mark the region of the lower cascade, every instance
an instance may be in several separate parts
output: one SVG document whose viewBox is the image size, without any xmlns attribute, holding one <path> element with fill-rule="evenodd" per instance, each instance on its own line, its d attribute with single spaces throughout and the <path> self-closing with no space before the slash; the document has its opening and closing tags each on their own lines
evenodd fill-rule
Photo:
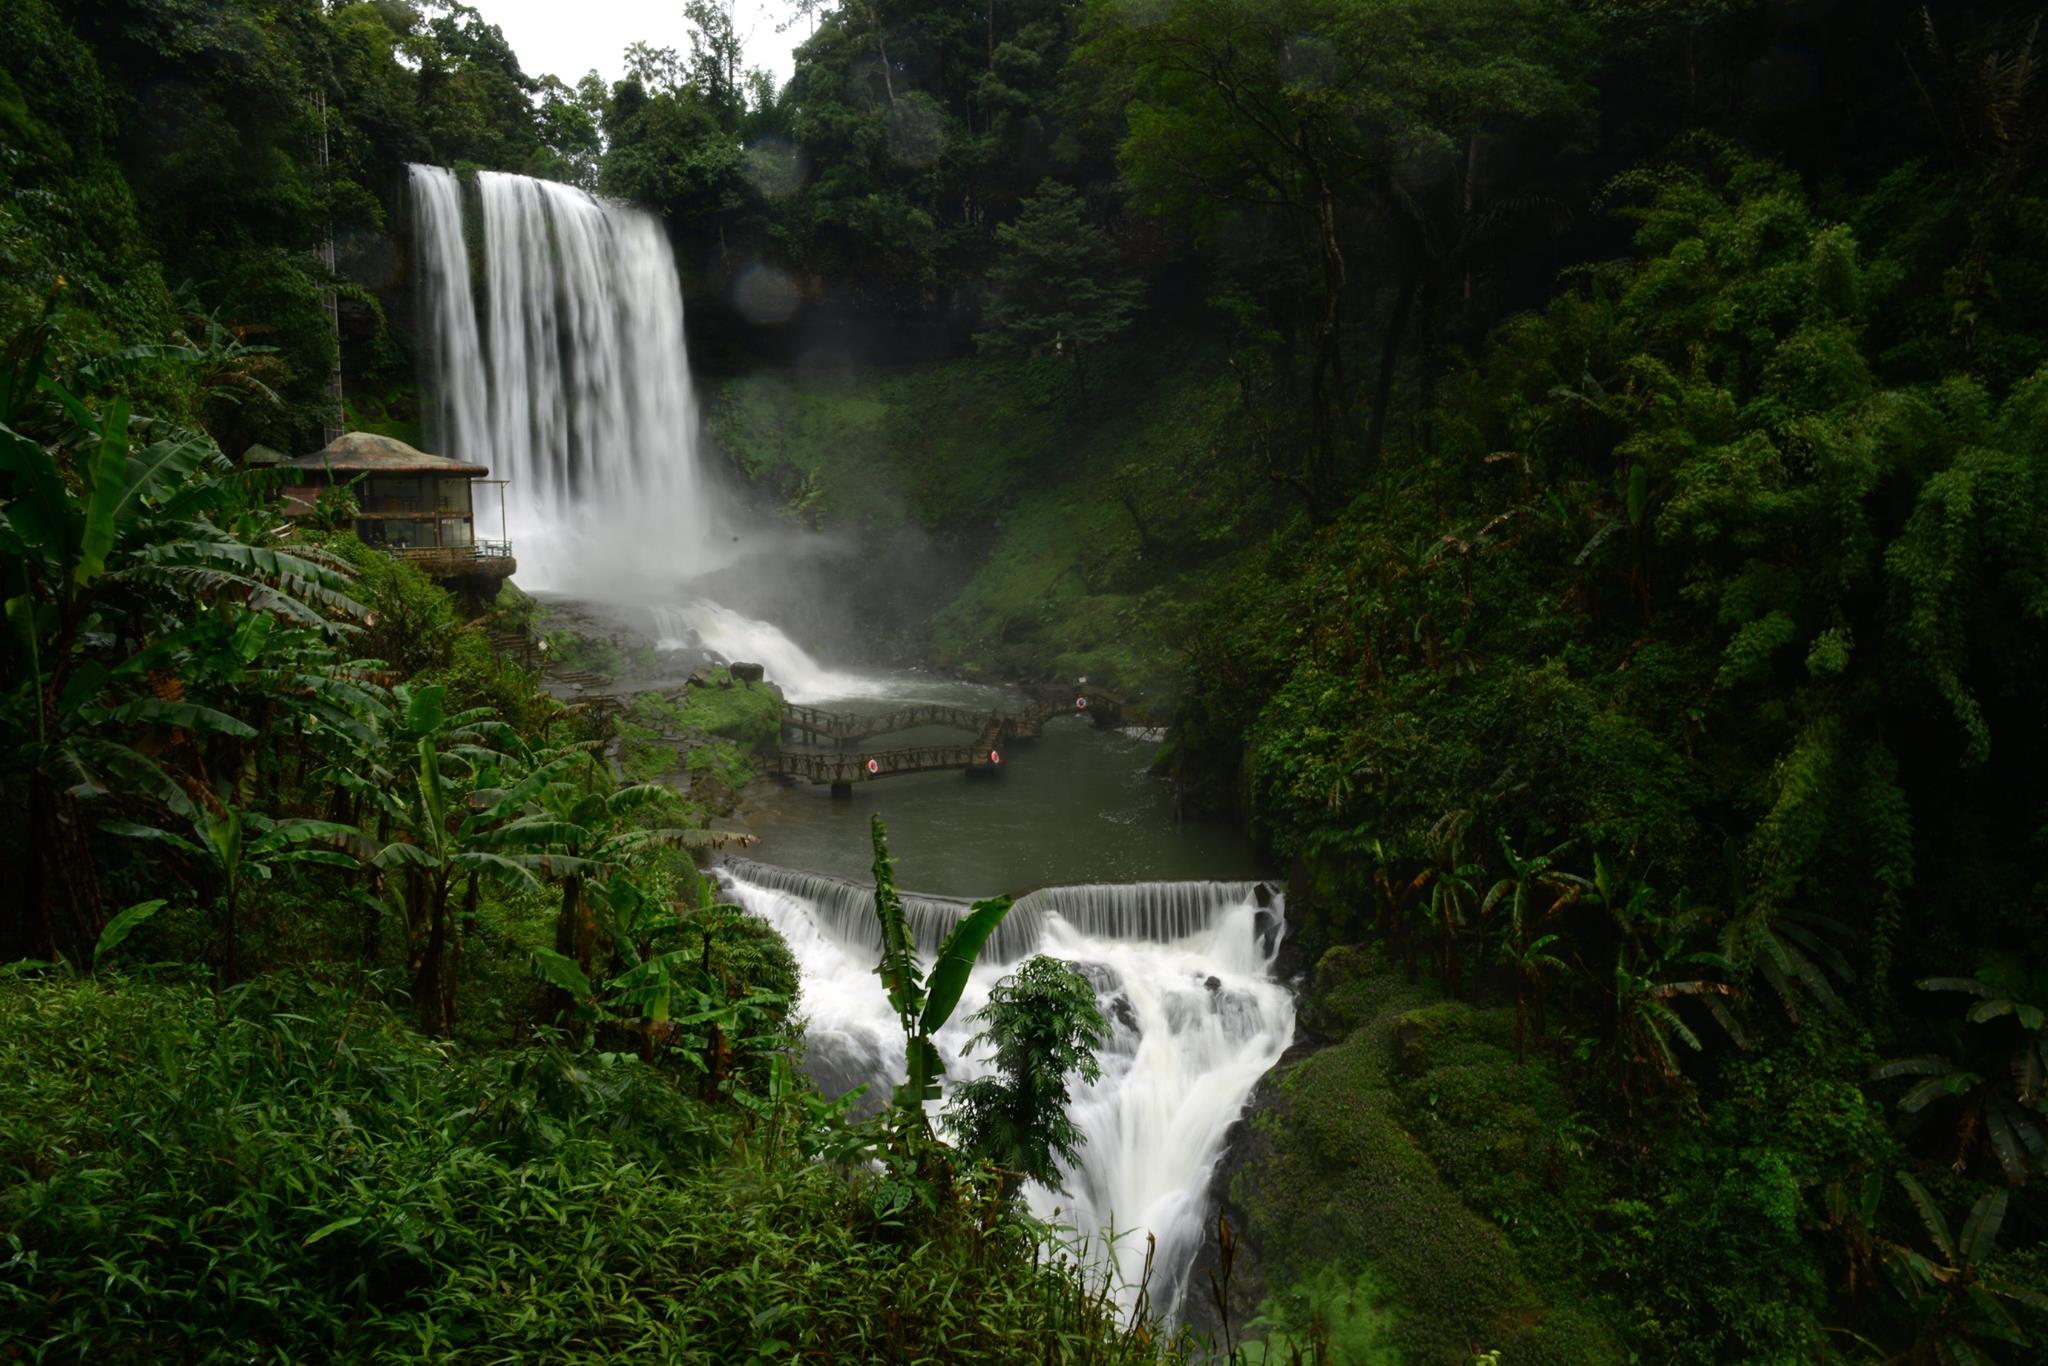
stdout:
<svg viewBox="0 0 2048 1366">
<path fill-rule="evenodd" d="M 936 1038 L 951 1083 L 987 1073 L 985 1050 L 963 1053 L 991 989 L 1024 958 L 1039 952 L 1067 961 L 1093 983 L 1110 1034 L 1100 1053 L 1101 1081 L 1076 1087 L 1071 1117 L 1086 1140 L 1062 1194 L 1028 1184 L 1024 1196 L 1034 1215 L 1075 1229 L 1127 1308 L 1135 1303 L 1144 1280 L 1148 1233 L 1157 1240 L 1149 1291 L 1153 1308 L 1175 1315 L 1209 1218 L 1206 1193 L 1227 1136 L 1257 1082 L 1292 1042 L 1296 1018 L 1292 995 L 1271 973 L 1284 931 L 1284 897 L 1271 884 L 1248 882 L 1153 882 L 1044 888 L 1022 896 L 984 951 L 957 1012 Z M 830 1095 L 867 1083 L 883 1097 L 903 1076 L 903 1035 L 873 969 L 880 949 L 869 887 L 835 878 L 734 859 L 721 874 L 738 905 L 771 923 L 787 941 L 800 966 L 807 1041 L 806 1068 Z M 905 908 L 927 957 L 969 903 L 904 893 Z"/>
<path fill-rule="evenodd" d="M 802 702 L 849 698 L 873 693 L 881 687 L 877 681 L 823 666 L 777 626 L 702 598 L 679 606 L 657 606 L 652 609 L 656 649 L 701 648 L 728 661 L 741 660 L 759 663 L 790 700 Z"/>
</svg>

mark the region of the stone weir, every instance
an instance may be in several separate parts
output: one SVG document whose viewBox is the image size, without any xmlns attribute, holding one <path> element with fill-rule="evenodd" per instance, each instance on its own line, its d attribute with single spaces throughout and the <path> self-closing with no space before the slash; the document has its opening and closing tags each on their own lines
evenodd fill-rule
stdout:
<svg viewBox="0 0 2048 1366">
<path fill-rule="evenodd" d="M 1046 887 L 1022 894 L 983 952 L 990 962 L 1010 963 L 1037 951 L 1044 941 L 1048 917 L 1056 916 L 1091 939 L 1172 944 L 1212 930 L 1219 915 L 1249 901 L 1258 908 L 1256 933 L 1260 949 L 1270 953 L 1283 929 L 1284 897 L 1277 884 L 1247 881 L 1143 881 Z M 734 857 L 721 865 L 730 876 L 758 888 L 798 898 L 811 907 L 819 924 L 844 944 L 881 951 L 880 933 L 874 917 L 873 885 Z M 966 899 L 899 891 L 916 942 L 925 953 L 933 953 L 972 903 Z"/>
</svg>

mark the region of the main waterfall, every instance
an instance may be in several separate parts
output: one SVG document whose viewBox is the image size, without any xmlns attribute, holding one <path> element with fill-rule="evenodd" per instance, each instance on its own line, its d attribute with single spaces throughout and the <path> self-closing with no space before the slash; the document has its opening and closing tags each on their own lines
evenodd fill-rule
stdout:
<svg viewBox="0 0 2048 1366">
<path fill-rule="evenodd" d="M 616 597 L 642 583 L 662 588 L 717 563 L 697 478 L 695 407 L 687 358 L 681 288 L 668 239 L 653 216 L 566 185 L 504 173 L 480 172 L 481 308 L 468 247 L 473 228 L 460 181 L 446 168 L 414 164 L 410 169 L 421 318 L 429 370 L 429 436 L 443 454 L 489 467 L 505 480 L 507 518 L 527 585 Z M 488 499 L 479 498 L 480 525 L 488 527 Z"/>
<path fill-rule="evenodd" d="M 1293 1040 L 1292 996 L 1271 974 L 1285 924 L 1282 897 L 1265 883 L 1153 883 L 1045 888 L 1021 897 L 985 950 L 954 1017 L 936 1039 L 952 1080 L 980 1075 L 988 1068 L 982 1052 L 963 1053 L 991 988 L 1024 957 L 1042 952 L 1069 962 L 1093 983 L 1112 1036 L 1101 1053 L 1102 1080 L 1079 1088 L 1070 1115 L 1087 1141 L 1061 1195 L 1031 1184 L 1025 1196 L 1036 1215 L 1077 1229 L 1102 1257 L 1104 1238 L 1114 1229 L 1113 1265 L 1123 1303 L 1133 1303 L 1144 1271 L 1147 1232 L 1158 1240 L 1150 1293 L 1155 1310 L 1176 1313 L 1209 1218 L 1206 1192 L 1227 1135 L 1259 1080 Z M 874 971 L 879 943 L 869 887 L 736 859 L 723 874 L 736 901 L 775 926 L 799 960 L 807 1033 L 807 1068 L 829 1092 L 838 1093 L 866 1081 L 883 1095 L 902 1077 L 903 1036 Z M 905 894 L 907 917 L 927 955 L 966 909 L 963 901 Z"/>
</svg>

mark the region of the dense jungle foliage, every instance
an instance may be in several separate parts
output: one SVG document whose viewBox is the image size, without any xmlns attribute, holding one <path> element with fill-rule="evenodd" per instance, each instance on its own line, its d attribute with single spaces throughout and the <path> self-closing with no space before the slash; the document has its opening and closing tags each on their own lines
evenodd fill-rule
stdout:
<svg viewBox="0 0 2048 1366">
<path fill-rule="evenodd" d="M 740 70 L 733 6 L 696 0 L 691 53 L 636 46 L 621 82 L 529 77 L 484 13 L 408 0 L 0 0 L 0 542 L 10 955 L 64 963 L 5 983 L 1 1344 L 18 1355 L 491 1357 L 572 1339 L 580 1353 L 827 1359 L 853 1341 L 894 1357 L 1140 1357 L 1155 1346 L 1032 1248 L 1001 1187 L 831 1114 L 788 1070 L 793 973 L 773 939 L 710 903 L 688 856 L 710 814 L 612 776 L 579 730 L 434 593 L 342 537 L 280 543 L 244 448 L 317 446 L 338 354 L 354 425 L 415 433 L 402 186 L 407 160 L 552 175 L 663 213 L 689 282 L 693 355 L 719 379 L 706 423 L 737 471 L 797 521 L 885 538 L 912 529 L 979 568 L 908 650 L 989 676 L 1092 676 L 1172 727 L 1159 763 L 1187 807 L 1245 821 L 1289 878 L 1305 1037 L 1262 1096 L 1228 1175 L 1212 1330 L 1276 1361 L 2035 1362 L 2048 1345 L 2048 514 L 2048 51 L 2038 5 L 1982 0 L 821 0 L 787 86 Z M 1056 1129 L 993 1144 L 1014 1171 L 1058 1151 Z M 1031 1072 L 974 1102 L 997 1119 Z"/>
</svg>

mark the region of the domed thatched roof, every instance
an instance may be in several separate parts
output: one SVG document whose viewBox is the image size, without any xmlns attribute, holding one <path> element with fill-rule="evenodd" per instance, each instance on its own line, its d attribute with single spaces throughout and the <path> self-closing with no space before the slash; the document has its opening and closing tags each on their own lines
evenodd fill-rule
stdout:
<svg viewBox="0 0 2048 1366">
<path fill-rule="evenodd" d="M 430 474 L 474 477 L 489 474 L 488 468 L 423 452 L 395 438 L 367 432 L 351 432 L 340 437 L 318 452 L 283 462 L 285 468 L 347 472 Z"/>
</svg>

